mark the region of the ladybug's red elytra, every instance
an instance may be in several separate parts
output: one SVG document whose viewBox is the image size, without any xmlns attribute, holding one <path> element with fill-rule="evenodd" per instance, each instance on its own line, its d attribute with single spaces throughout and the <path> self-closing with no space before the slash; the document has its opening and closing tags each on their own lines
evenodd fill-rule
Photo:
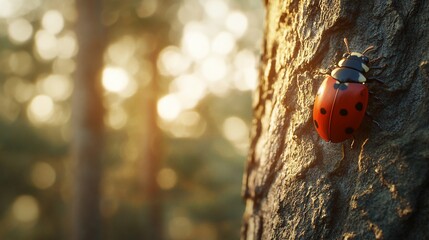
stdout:
<svg viewBox="0 0 429 240">
<path fill-rule="evenodd" d="M 327 141 L 335 143 L 341 142 L 352 137 L 354 132 L 358 129 L 365 115 L 368 102 L 368 89 L 365 83 L 370 80 L 375 80 L 381 82 L 379 79 L 366 77 L 366 73 L 371 69 L 382 68 L 380 67 L 369 67 L 369 58 L 364 54 L 373 49 L 373 46 L 371 46 L 361 53 L 355 52 L 350 52 L 348 45 L 347 39 L 344 39 L 347 49 L 347 51 L 339 62 L 338 67 L 333 70 L 329 76 L 327 76 L 319 88 L 315 100 L 313 111 L 313 123 L 320 137 Z"/>
</svg>

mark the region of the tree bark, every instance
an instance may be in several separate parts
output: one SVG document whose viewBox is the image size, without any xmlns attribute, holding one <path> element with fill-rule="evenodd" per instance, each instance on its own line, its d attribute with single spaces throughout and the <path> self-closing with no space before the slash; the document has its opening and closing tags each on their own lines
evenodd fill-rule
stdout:
<svg viewBox="0 0 429 240">
<path fill-rule="evenodd" d="M 268 0 L 266 4 L 266 25 L 259 87 L 254 96 L 254 114 L 251 147 L 243 182 L 243 193 L 246 204 L 242 229 L 242 239 L 429 239 L 429 50 L 429 1 L 418 0 L 412 1 L 353 1 L 349 0 L 327 1 Z M 325 76 L 317 75 L 318 69 L 325 69 L 334 62 L 338 62 L 345 50 L 342 40 L 344 36 L 348 38 L 351 50 L 361 52 L 369 45 L 374 45 L 377 49 L 368 55 L 371 59 L 382 55 L 381 64 L 389 65 L 379 74 L 386 84 L 367 84 L 373 93 L 370 97 L 369 110 L 380 124 L 380 129 L 367 118 L 356 132 L 354 143 L 351 149 L 351 140 L 338 144 L 324 142 L 317 134 L 313 126 L 312 109 L 315 95 Z"/>
<path fill-rule="evenodd" d="M 104 125 L 103 121 L 104 111 L 102 100 L 101 75 L 103 64 L 103 55 L 105 44 L 105 34 L 103 25 L 101 23 L 101 13 L 102 7 L 101 0 L 77 0 L 76 5 L 78 16 L 76 24 L 76 29 L 77 39 L 79 46 L 79 51 L 76 59 L 77 63 L 72 110 L 73 154 L 75 171 L 74 178 L 72 233 L 72 238 L 78 240 L 92 240 L 101 238 L 100 229 L 100 215 L 99 211 L 100 191 L 101 163 L 103 148 L 103 137 Z"/>
</svg>

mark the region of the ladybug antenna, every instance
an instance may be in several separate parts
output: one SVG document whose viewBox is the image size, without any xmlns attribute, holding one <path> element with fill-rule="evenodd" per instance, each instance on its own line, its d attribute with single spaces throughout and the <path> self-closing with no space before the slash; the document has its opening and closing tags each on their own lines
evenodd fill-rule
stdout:
<svg viewBox="0 0 429 240">
<path fill-rule="evenodd" d="M 347 50 L 347 54 L 348 52 L 350 55 L 350 51 L 347 38 L 344 38 L 344 42 L 346 46 Z"/>
<path fill-rule="evenodd" d="M 366 48 L 362 53 L 362 55 L 365 55 L 365 53 L 370 51 L 374 50 L 374 46 L 370 46 Z"/>
</svg>

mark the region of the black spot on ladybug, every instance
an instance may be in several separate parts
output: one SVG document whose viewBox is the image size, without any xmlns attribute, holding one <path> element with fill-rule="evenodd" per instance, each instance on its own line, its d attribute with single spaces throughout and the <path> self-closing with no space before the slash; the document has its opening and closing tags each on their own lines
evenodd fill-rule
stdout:
<svg viewBox="0 0 429 240">
<path fill-rule="evenodd" d="M 340 111 L 340 115 L 343 116 L 347 116 L 348 115 L 348 111 L 345 109 L 341 109 Z"/>
<path fill-rule="evenodd" d="M 345 129 L 346 134 L 352 134 L 354 131 L 354 129 L 350 127 L 349 127 Z"/>
<path fill-rule="evenodd" d="M 356 110 L 361 111 L 362 111 L 363 107 L 363 104 L 360 102 L 358 102 L 355 106 Z"/>
<path fill-rule="evenodd" d="M 326 114 L 326 109 L 322 108 L 320 110 L 321 114 L 324 114 L 322 115 Z"/>
<path fill-rule="evenodd" d="M 345 84 L 343 83 L 335 83 L 334 85 L 334 89 L 345 90 L 349 87 Z"/>
<path fill-rule="evenodd" d="M 314 120 L 314 124 L 316 128 L 319 128 L 318 124 L 316 120 Z"/>
</svg>

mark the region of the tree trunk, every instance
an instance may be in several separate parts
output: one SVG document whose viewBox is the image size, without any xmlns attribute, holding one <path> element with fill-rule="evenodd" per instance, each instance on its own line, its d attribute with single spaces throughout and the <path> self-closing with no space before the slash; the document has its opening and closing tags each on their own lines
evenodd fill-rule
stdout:
<svg viewBox="0 0 429 240">
<path fill-rule="evenodd" d="M 241 239 L 429 239 L 429 37 L 429 1 L 418 0 L 414 1 L 353 1 L 349 0 L 333 1 L 311 1 L 273 0 L 267 2 L 265 37 L 259 86 L 255 95 L 251 148 L 243 182 L 243 193 L 246 203 Z M 351 50 L 361 52 L 371 44 L 377 49 L 369 54 L 370 59 L 383 55 L 380 65 L 387 64 L 386 68 L 379 73 L 385 84 L 367 84 L 371 92 L 368 110 L 380 124 L 380 129 L 367 118 L 356 132 L 353 147 L 350 140 L 337 144 L 324 142 L 317 134 L 313 126 L 312 109 L 315 95 L 325 76 L 317 75 L 318 69 L 324 69 L 341 58 L 346 49 L 341 40 L 348 37 Z"/>
<path fill-rule="evenodd" d="M 103 64 L 104 40 L 105 38 L 104 29 L 101 23 L 101 13 L 102 7 L 101 0 L 77 0 L 76 4 L 78 15 L 76 26 L 77 39 L 79 46 L 79 52 L 77 56 L 77 66 L 72 109 L 73 113 L 72 123 L 73 139 L 73 154 L 75 167 L 74 178 L 73 217 L 72 238 L 78 240 L 89 240 L 100 239 L 100 216 L 99 212 L 101 164 L 103 145 L 103 120 L 104 110 L 102 102 L 102 91 L 100 81 Z"/>
<path fill-rule="evenodd" d="M 157 103 L 159 90 L 158 87 L 158 83 L 159 77 L 156 72 L 156 69 L 152 69 L 155 74 L 148 85 L 144 95 L 144 101 L 142 104 L 144 113 L 144 120 L 145 124 L 144 135 L 141 142 L 141 183 L 142 189 L 147 199 L 147 223 L 142 230 L 143 231 L 144 239 L 152 239 L 163 240 L 164 238 L 163 204 L 162 192 L 157 181 L 157 177 L 162 165 L 163 152 L 162 139 L 162 132 L 157 123 Z M 156 62 L 156 57 L 159 51 L 156 51 L 150 55 L 152 62 Z"/>
</svg>

